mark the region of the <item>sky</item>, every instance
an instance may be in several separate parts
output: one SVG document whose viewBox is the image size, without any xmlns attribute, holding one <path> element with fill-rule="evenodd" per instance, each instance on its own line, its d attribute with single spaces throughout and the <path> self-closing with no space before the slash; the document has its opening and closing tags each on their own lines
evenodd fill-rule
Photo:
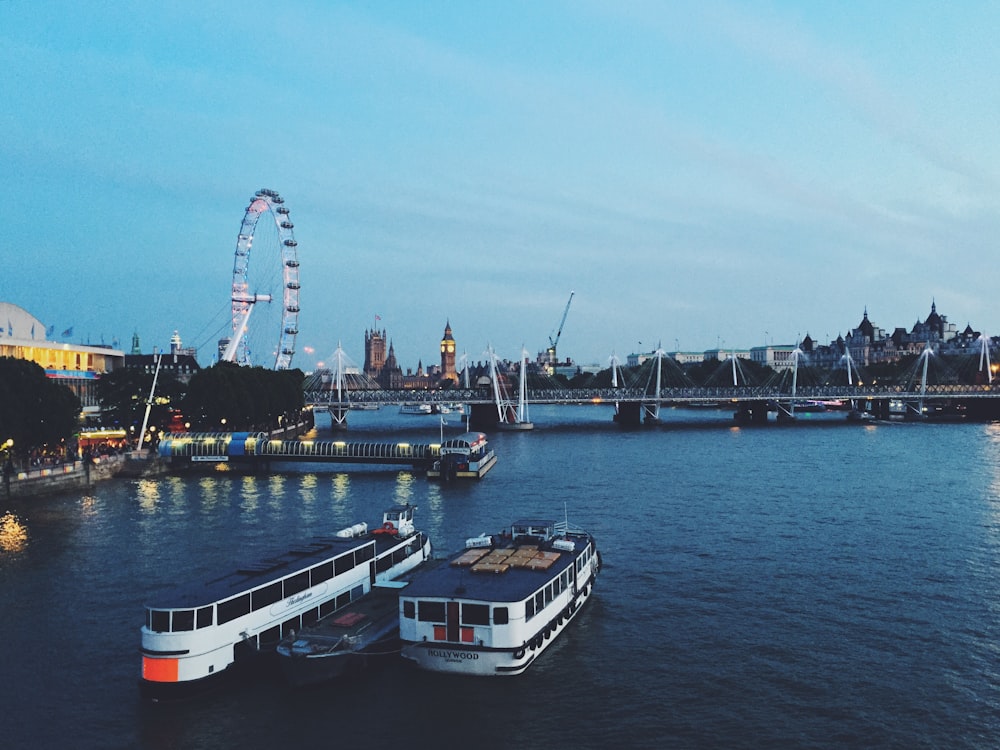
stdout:
<svg viewBox="0 0 1000 750">
<path fill-rule="evenodd" d="M 824 343 L 857 326 L 866 310 L 876 326 L 912 328 L 932 307 L 962 328 L 998 334 L 996 239 L 1000 234 L 1000 45 L 1000 5 L 989 2 L 667 2 L 572 0 L 482 2 L 174 1 L 167 3 L 0 0 L 0 176 L 0 300 L 17 304 L 75 343 L 117 343 L 127 351 L 136 332 L 145 353 L 168 346 L 174 330 L 207 366 L 227 328 L 236 244 L 245 210 L 260 187 L 280 192 L 294 224 L 301 284 L 295 366 L 311 372 L 341 345 L 350 362 L 363 363 L 365 330 L 385 329 L 403 369 L 439 362 L 438 344 L 449 321 L 460 352 L 479 362 L 489 346 L 504 358 L 542 351 L 556 333 L 571 291 L 574 296 L 559 340 L 559 355 L 586 365 L 657 347 L 687 351 L 795 343 L 807 334 Z M 281 272 L 280 253 L 261 244 L 249 265 Z"/>
</svg>

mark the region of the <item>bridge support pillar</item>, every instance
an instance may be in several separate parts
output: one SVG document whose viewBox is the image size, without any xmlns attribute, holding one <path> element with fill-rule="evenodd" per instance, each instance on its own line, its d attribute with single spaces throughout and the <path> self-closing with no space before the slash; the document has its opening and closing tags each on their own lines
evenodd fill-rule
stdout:
<svg viewBox="0 0 1000 750">
<path fill-rule="evenodd" d="M 495 428 L 498 422 L 497 410 L 495 404 L 469 404 L 470 414 L 469 420 L 470 428 L 474 428 L 481 430 L 489 431 Z"/>
<path fill-rule="evenodd" d="M 643 412 L 642 404 L 637 402 L 626 402 L 618 404 L 618 410 L 614 418 L 622 427 L 639 427 L 641 424 L 642 410 Z"/>
<path fill-rule="evenodd" d="M 738 403 L 734 416 L 735 421 L 741 425 L 760 425 L 767 424 L 767 416 L 768 410 L 766 401 L 742 401 Z"/>
<path fill-rule="evenodd" d="M 890 403 L 889 399 L 876 399 L 871 402 L 871 411 L 874 417 L 879 420 L 888 420 L 890 416 Z"/>
<path fill-rule="evenodd" d="M 347 419 L 350 406 L 341 404 L 331 404 L 329 408 L 331 419 L 331 427 L 333 431 L 347 430 L 348 426 Z"/>
</svg>

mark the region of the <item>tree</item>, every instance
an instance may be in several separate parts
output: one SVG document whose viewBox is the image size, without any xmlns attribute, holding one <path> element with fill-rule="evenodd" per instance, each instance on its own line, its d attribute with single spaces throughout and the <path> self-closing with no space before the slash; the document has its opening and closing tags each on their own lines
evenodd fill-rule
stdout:
<svg viewBox="0 0 1000 750">
<path fill-rule="evenodd" d="M 70 389 L 48 378 L 40 366 L 30 361 L 11 358 L 0 358 L 0 441 L 13 440 L 14 453 L 26 456 L 31 450 L 59 444 L 71 439 L 77 428 L 81 411 L 81 401 Z"/>
<path fill-rule="evenodd" d="M 115 425 L 127 429 L 131 426 L 139 428 L 145 415 L 145 408 L 153 382 L 154 374 L 133 368 L 122 368 L 103 375 L 97 383 L 97 392 L 101 406 L 102 422 L 107 425 Z M 176 408 L 183 396 L 183 386 L 172 373 L 161 372 L 157 379 L 156 389 L 150 412 L 150 424 L 162 430 L 169 425 L 171 408 Z"/>
<path fill-rule="evenodd" d="M 243 367 L 227 362 L 220 362 L 213 366 L 202 370 L 193 376 L 182 404 L 185 417 L 200 430 L 213 431 L 223 428 L 227 430 L 269 430 L 278 426 L 278 416 L 297 416 L 304 405 L 303 385 L 304 375 L 300 370 L 268 370 L 258 367 Z"/>
</svg>

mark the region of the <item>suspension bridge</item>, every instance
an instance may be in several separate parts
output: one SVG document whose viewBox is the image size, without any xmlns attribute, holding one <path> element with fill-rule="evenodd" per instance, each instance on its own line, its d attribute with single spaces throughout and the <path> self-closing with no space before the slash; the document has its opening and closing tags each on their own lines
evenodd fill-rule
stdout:
<svg viewBox="0 0 1000 750">
<path fill-rule="evenodd" d="M 481 429 L 530 427 L 528 408 L 530 404 L 613 404 L 615 420 L 626 426 L 659 421 L 661 409 L 677 405 L 700 405 L 708 403 L 731 406 L 737 422 L 758 424 L 767 422 L 769 411 L 777 414 L 778 421 L 791 421 L 807 402 L 838 403 L 852 420 L 887 419 L 893 416 L 919 420 L 941 413 L 983 420 L 1000 419 L 1000 383 L 996 383 L 985 340 L 978 361 L 963 381 L 954 373 L 932 377 L 935 353 L 928 344 L 908 372 L 892 383 L 864 376 L 849 354 L 820 382 L 807 382 L 804 353 L 794 350 L 792 366 L 759 385 L 748 381 L 735 355 L 720 364 L 721 377 L 709 384 L 676 383 L 679 366 L 658 348 L 645 371 L 627 381 L 619 363 L 612 355 L 608 385 L 568 388 L 551 379 L 541 377 L 536 385 L 525 371 L 526 351 L 518 364 L 521 373 L 502 372 L 495 353 L 488 351 L 489 371 L 471 383 L 467 368 L 460 386 L 438 390 L 386 390 L 361 381 L 344 364 L 342 351 L 338 348 L 333 368 L 307 385 L 305 402 L 315 408 L 329 409 L 334 425 L 345 426 L 350 409 L 397 404 L 427 404 L 435 411 L 459 402 L 471 409 L 470 423 Z"/>
</svg>

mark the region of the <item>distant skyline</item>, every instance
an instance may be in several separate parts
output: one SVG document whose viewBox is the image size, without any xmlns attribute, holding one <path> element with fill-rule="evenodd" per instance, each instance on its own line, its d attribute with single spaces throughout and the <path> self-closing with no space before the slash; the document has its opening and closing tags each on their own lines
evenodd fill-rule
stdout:
<svg viewBox="0 0 1000 750">
<path fill-rule="evenodd" d="M 0 0 L 2 218 L 0 296 L 81 343 L 130 343 L 137 331 L 145 351 L 168 348 L 174 329 L 207 365 L 226 326 L 236 240 L 244 210 L 256 189 L 280 191 L 292 213 L 301 266 L 301 316 L 294 365 L 310 371 L 340 344 L 360 365 L 366 328 L 386 328 L 403 369 L 434 363 L 445 321 L 473 362 L 491 345 L 503 359 L 541 351 L 555 332 L 570 292 L 575 292 L 558 351 L 584 365 L 661 345 L 686 351 L 792 343 L 807 333 L 823 344 L 856 326 L 864 313 L 887 330 L 925 319 L 932 303 L 957 326 L 999 335 L 995 238 L 1000 236 L 1000 98 L 996 94 L 998 5 L 992 3 L 602 2 L 351 2 L 88 4 Z"/>
</svg>

